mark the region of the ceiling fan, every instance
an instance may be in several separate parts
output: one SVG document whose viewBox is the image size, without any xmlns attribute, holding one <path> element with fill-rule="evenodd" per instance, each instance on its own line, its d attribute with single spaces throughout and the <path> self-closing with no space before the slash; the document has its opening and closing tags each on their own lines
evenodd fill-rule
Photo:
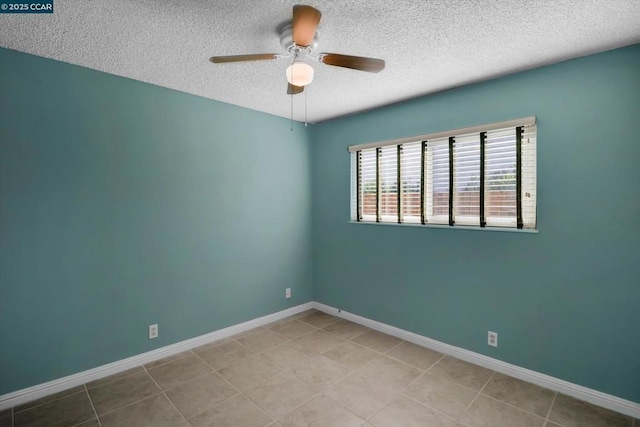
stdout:
<svg viewBox="0 0 640 427">
<path fill-rule="evenodd" d="M 312 54 L 313 49 L 317 46 L 317 35 L 316 31 L 321 17 L 321 12 L 313 7 L 305 5 L 294 5 L 292 21 L 281 28 L 280 35 L 280 44 L 286 49 L 287 53 L 283 54 L 272 53 L 223 56 L 212 56 L 209 61 L 217 64 L 222 63 L 292 58 L 293 62 L 286 70 L 288 85 L 287 94 L 296 94 L 304 92 L 304 87 L 313 81 L 314 69 L 307 63 L 307 59 L 334 66 L 375 73 L 380 72 L 385 66 L 384 60 L 373 58 L 345 55 L 333 53 L 320 53 L 316 55 Z"/>
</svg>

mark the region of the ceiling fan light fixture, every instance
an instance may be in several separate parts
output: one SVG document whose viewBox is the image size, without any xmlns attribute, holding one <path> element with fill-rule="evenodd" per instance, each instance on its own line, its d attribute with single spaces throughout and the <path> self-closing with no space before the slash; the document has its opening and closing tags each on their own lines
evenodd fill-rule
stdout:
<svg viewBox="0 0 640 427">
<path fill-rule="evenodd" d="M 291 84 L 295 86 L 305 86 L 311 83 L 313 79 L 314 73 L 314 69 L 310 65 L 305 62 L 301 61 L 296 61 L 286 69 L 287 81 Z"/>
</svg>

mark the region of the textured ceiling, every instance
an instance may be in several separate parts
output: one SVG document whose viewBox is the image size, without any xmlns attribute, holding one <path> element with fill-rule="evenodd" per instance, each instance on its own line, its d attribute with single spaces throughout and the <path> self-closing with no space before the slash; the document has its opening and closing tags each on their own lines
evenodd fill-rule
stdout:
<svg viewBox="0 0 640 427">
<path fill-rule="evenodd" d="M 377 75 L 314 63 L 315 79 L 307 89 L 308 121 L 316 122 L 486 79 L 597 52 L 640 42 L 640 0 L 349 0 L 345 1 L 311 0 L 306 2 L 323 12 L 316 53 L 325 51 L 386 59 L 386 69 Z M 294 0 L 55 0 L 55 13 L 51 15 L 0 15 L 0 46 L 91 68 L 284 117 L 290 116 L 290 98 L 286 94 L 285 70 L 290 60 L 280 60 L 214 65 L 207 60 L 213 55 L 273 52 L 283 52 L 275 29 L 290 17 Z M 294 119 L 304 121 L 304 94 L 294 96 Z"/>
</svg>

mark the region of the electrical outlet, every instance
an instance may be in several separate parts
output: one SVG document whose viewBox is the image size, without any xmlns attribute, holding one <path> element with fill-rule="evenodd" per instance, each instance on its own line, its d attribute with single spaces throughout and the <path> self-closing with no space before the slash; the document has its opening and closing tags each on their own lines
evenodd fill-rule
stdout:
<svg viewBox="0 0 640 427">
<path fill-rule="evenodd" d="M 285 298 L 291 298 L 291 288 L 286 288 L 285 293 Z"/>
<path fill-rule="evenodd" d="M 488 331 L 488 344 L 489 346 L 498 347 L 498 333 L 496 332 Z"/>
<path fill-rule="evenodd" d="M 154 325 L 149 325 L 148 334 L 149 332 L 149 339 L 153 339 L 158 337 L 158 324 L 152 324 Z"/>
</svg>

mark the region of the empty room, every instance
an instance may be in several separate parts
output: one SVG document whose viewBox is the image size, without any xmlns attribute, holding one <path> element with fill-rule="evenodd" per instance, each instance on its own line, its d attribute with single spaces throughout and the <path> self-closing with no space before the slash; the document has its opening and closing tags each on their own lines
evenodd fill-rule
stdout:
<svg viewBox="0 0 640 427">
<path fill-rule="evenodd" d="M 640 108 L 640 4 L 637 0 L 337 1 L 123 0 L 0 0 L 0 427 L 48 426 L 251 427 L 340 426 L 387 427 L 640 427 Z"/>
</svg>

